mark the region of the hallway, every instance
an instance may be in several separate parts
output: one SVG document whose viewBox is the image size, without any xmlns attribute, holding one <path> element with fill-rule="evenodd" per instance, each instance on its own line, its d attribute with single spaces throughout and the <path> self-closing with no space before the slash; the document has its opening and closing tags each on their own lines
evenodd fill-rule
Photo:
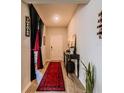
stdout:
<svg viewBox="0 0 124 93">
<path fill-rule="evenodd" d="M 48 0 L 38 0 L 38 2 L 29 0 L 23 0 L 21 3 L 22 8 L 21 19 L 21 26 L 22 30 L 21 33 L 21 48 L 22 48 L 21 52 L 22 61 L 21 59 L 22 65 L 22 79 L 21 84 L 22 82 L 21 89 L 22 93 L 86 93 L 86 91 L 93 91 L 93 93 L 101 93 L 102 89 L 101 85 L 102 83 L 102 40 L 102 17 L 101 0 L 80 0 L 76 2 L 72 0 L 58 0 L 54 1 Z M 53 67 L 48 70 L 47 69 L 52 62 L 57 62 L 61 63 L 62 71 L 61 75 L 58 69 L 60 66 Z M 64 81 L 60 78 L 63 74 Z M 57 73 L 54 75 L 53 73 L 51 74 L 52 71 Z M 67 72 L 70 74 L 67 76 Z M 44 83 L 39 83 L 43 81 Z M 59 81 L 58 77 L 60 77 Z M 63 82 L 64 82 L 64 86 L 63 86 Z M 45 87 L 44 89 L 41 87 Z M 70 73 L 69 71 L 70 68 Z M 87 80 L 88 77 L 88 82 Z"/>
<path fill-rule="evenodd" d="M 49 92 L 45 91 L 37 92 L 36 90 L 38 86 L 37 82 L 38 81 L 34 80 L 31 85 L 25 93 L 85 93 L 85 91 L 84 87 L 74 74 L 70 74 L 68 77 L 66 72 L 65 69 L 63 62 L 60 62 L 61 64 L 63 74 L 65 86 L 65 89 L 66 87 L 65 91 L 61 92 L 63 91 L 59 92 L 61 91 L 47 91 Z M 43 76 L 50 62 L 46 62 L 45 67 L 41 70 L 40 71 L 42 74 Z"/>
</svg>

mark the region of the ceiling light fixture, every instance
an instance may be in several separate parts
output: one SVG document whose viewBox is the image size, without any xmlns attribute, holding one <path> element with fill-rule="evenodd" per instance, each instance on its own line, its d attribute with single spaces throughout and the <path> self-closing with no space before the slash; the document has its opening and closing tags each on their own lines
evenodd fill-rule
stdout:
<svg viewBox="0 0 124 93">
<path fill-rule="evenodd" d="M 54 15 L 53 17 L 53 21 L 56 22 L 57 22 L 61 19 L 60 18 L 58 15 Z"/>
<path fill-rule="evenodd" d="M 59 19 L 57 15 L 55 18 L 55 20 L 58 20 Z"/>
</svg>

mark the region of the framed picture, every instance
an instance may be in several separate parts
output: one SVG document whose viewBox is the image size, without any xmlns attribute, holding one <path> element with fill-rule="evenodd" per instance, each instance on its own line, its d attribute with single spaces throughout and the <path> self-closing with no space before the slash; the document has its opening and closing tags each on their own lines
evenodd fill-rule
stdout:
<svg viewBox="0 0 124 93">
<path fill-rule="evenodd" d="M 45 47 L 45 36 L 43 36 L 43 44 Z"/>
<path fill-rule="evenodd" d="M 31 28 L 30 21 L 30 17 L 29 16 L 25 16 L 25 36 L 29 37 L 30 35 Z"/>
<path fill-rule="evenodd" d="M 98 30 L 97 34 L 100 40 L 101 38 L 102 40 L 102 12 L 101 10 L 98 14 L 98 24 L 97 28 Z"/>
</svg>

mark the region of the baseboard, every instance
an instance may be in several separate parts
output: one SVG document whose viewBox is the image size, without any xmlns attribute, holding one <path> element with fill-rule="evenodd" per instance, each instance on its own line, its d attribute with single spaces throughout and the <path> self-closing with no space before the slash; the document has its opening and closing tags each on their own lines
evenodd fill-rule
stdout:
<svg viewBox="0 0 124 93">
<path fill-rule="evenodd" d="M 46 59 L 45 63 L 46 62 L 50 62 L 51 60 L 50 59 Z"/>
<path fill-rule="evenodd" d="M 78 78 L 81 83 L 85 89 L 86 91 L 86 87 L 84 83 L 83 85 L 83 81 L 82 83 L 81 80 Z"/>
<path fill-rule="evenodd" d="M 57 60 L 47 59 L 46 62 L 53 62 L 51 61 L 55 62 L 59 62 L 57 61 L 62 62 L 64 61 L 62 60 Z"/>
<path fill-rule="evenodd" d="M 30 81 L 24 89 L 23 89 L 22 93 L 25 93 L 28 88 L 30 87 L 31 83 Z"/>
</svg>

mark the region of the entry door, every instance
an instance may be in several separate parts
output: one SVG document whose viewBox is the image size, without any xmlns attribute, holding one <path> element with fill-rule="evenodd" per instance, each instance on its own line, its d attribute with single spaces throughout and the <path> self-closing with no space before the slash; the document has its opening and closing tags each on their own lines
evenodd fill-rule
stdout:
<svg viewBox="0 0 124 93">
<path fill-rule="evenodd" d="M 63 58 L 63 39 L 61 35 L 52 35 L 50 39 L 50 52 L 51 60 L 62 60 Z"/>
</svg>

